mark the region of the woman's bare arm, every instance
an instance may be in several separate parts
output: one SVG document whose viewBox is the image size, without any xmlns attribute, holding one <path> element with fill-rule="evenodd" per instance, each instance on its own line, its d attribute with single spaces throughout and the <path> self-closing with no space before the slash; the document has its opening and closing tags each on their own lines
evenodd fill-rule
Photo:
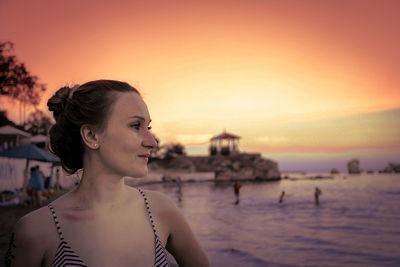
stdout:
<svg viewBox="0 0 400 267">
<path fill-rule="evenodd" d="M 175 258 L 180 266 L 210 266 L 206 255 L 204 251 L 200 246 L 188 224 L 183 216 L 178 209 L 175 212 L 171 213 L 170 219 L 170 234 L 167 245 L 167 249 Z"/>
</svg>

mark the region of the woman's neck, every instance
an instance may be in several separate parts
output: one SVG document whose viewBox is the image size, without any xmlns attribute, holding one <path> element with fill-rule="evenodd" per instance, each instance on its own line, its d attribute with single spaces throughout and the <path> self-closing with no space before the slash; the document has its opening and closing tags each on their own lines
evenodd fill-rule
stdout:
<svg viewBox="0 0 400 267">
<path fill-rule="evenodd" d="M 121 203 L 126 200 L 127 189 L 125 185 L 123 177 L 113 174 L 106 174 L 99 172 L 84 170 L 83 171 L 82 177 L 79 185 L 73 192 L 74 203 L 77 203 L 77 208 L 88 209 L 92 209 L 96 210 L 99 209 L 103 210 L 116 208 Z"/>
</svg>

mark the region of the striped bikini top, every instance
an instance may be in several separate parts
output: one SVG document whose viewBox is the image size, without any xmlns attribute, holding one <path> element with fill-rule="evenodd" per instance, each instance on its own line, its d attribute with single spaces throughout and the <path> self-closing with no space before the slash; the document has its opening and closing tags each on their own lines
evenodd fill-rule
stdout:
<svg viewBox="0 0 400 267">
<path fill-rule="evenodd" d="M 66 241 L 63 236 L 60 225 L 53 206 L 50 203 L 48 206 L 51 212 L 59 235 L 60 239 L 56 254 L 53 262 L 52 267 L 62 267 L 77 266 L 81 266 L 88 267 L 83 261 L 72 249 Z M 147 198 L 144 192 L 140 189 L 137 189 L 143 197 L 155 237 L 155 267 L 167 267 L 169 266 L 165 249 L 162 244 L 157 234 L 150 208 Z"/>
</svg>

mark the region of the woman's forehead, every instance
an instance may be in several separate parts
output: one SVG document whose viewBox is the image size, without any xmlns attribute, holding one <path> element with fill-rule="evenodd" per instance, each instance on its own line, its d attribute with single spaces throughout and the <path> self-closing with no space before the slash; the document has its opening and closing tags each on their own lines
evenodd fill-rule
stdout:
<svg viewBox="0 0 400 267">
<path fill-rule="evenodd" d="M 132 92 L 133 93 L 118 93 L 117 96 L 111 116 L 115 115 L 119 117 L 121 116 L 122 117 L 126 119 L 130 117 L 137 116 L 144 117 L 142 118 L 149 119 L 149 113 L 146 105 L 140 96 L 136 93 Z"/>
</svg>

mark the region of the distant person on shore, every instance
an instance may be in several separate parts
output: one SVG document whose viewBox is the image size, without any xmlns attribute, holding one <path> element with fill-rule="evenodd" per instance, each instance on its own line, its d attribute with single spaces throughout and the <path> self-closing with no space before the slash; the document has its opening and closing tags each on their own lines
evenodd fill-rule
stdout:
<svg viewBox="0 0 400 267">
<path fill-rule="evenodd" d="M 32 205 L 35 206 L 40 207 L 42 204 L 42 193 L 45 189 L 44 184 L 44 178 L 41 173 L 38 165 L 31 168 L 31 173 L 29 181 L 29 185 L 31 193 Z"/>
<path fill-rule="evenodd" d="M 55 191 L 59 191 L 61 189 L 60 182 L 60 172 L 58 168 L 56 169 L 55 178 L 56 178 L 55 185 Z"/>
<path fill-rule="evenodd" d="M 181 202 L 182 200 L 182 181 L 180 177 L 177 177 L 176 182 L 178 188 L 177 191 L 178 201 Z"/>
<path fill-rule="evenodd" d="M 282 191 L 279 199 L 279 203 L 282 203 L 284 199 L 285 193 L 285 191 Z"/>
<path fill-rule="evenodd" d="M 322 191 L 317 187 L 316 186 L 314 195 L 315 197 L 315 204 L 318 205 L 319 205 L 319 197 L 322 193 Z"/>
<path fill-rule="evenodd" d="M 241 185 L 239 181 L 237 179 L 234 184 L 234 193 L 236 197 L 236 201 L 235 203 L 236 205 L 239 204 L 240 191 Z"/>
<path fill-rule="evenodd" d="M 49 131 L 50 139 L 50 150 L 60 158 L 63 169 L 69 174 L 82 173 L 80 183 L 70 191 L 59 197 L 47 206 L 30 213 L 19 220 L 15 225 L 6 259 L 6 266 L 115 266 L 119 267 L 132 266 L 169 266 L 166 249 L 172 254 L 180 266 L 209 266 L 208 259 L 182 214 L 173 201 L 162 193 L 128 186 L 124 183 L 124 176 L 141 178 L 148 174 L 148 159 L 151 151 L 156 145 L 150 126 L 151 118 L 147 107 L 139 92 L 128 83 L 109 80 L 96 80 L 73 88 L 67 87 L 61 88 L 48 100 L 47 104 L 56 121 Z"/>
<path fill-rule="evenodd" d="M 37 170 L 40 174 L 43 179 L 45 179 L 45 176 L 42 170 L 41 170 L 39 165 L 36 165 L 36 168 Z"/>
<path fill-rule="evenodd" d="M 34 199 L 33 200 L 34 196 L 33 197 L 34 193 L 34 189 L 31 186 L 31 182 L 33 179 L 35 168 L 36 167 L 31 167 L 30 170 L 30 175 L 28 180 L 28 184 L 26 188 L 26 192 L 29 197 L 30 197 L 30 202 L 28 203 L 33 205 Z"/>
</svg>

